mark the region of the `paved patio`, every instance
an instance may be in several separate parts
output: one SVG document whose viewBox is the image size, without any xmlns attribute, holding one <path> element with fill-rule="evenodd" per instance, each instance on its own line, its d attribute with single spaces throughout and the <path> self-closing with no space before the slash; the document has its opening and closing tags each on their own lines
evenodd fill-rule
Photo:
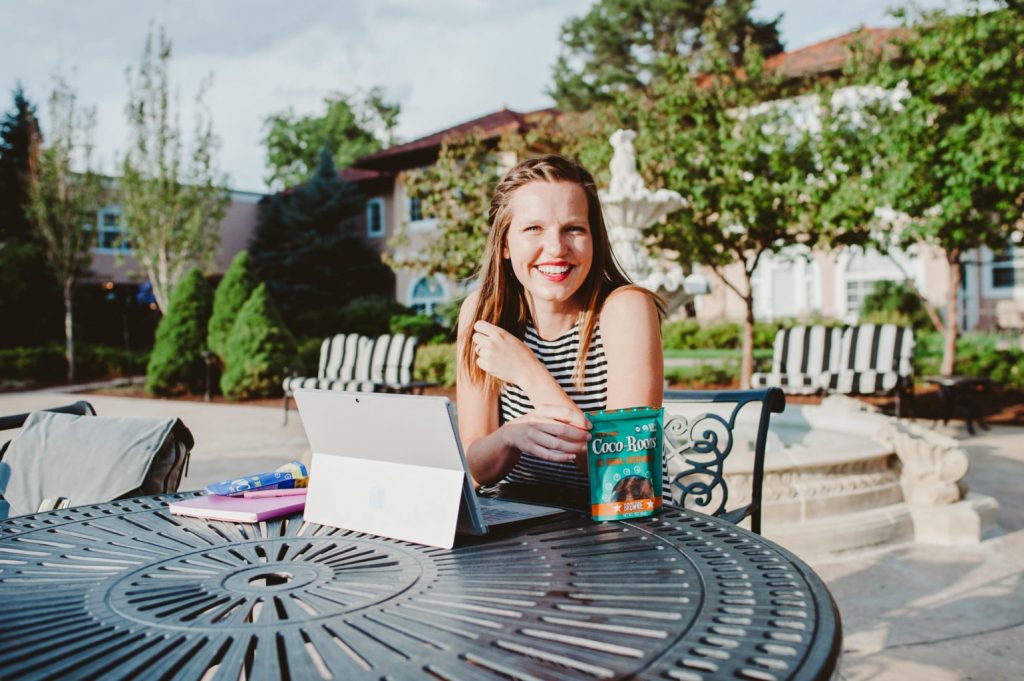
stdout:
<svg viewBox="0 0 1024 681">
<path fill-rule="evenodd" d="M 1019 648 L 1024 632 L 1024 430 L 1004 425 L 972 438 L 956 425 L 944 430 L 962 441 L 972 463 L 966 481 L 972 490 L 995 497 L 1000 505 L 998 531 L 977 546 L 951 548 L 911 544 L 811 562 L 831 588 L 842 614 L 845 634 L 841 679 L 1019 679 L 1023 658 Z M 308 458 L 309 446 L 295 411 L 284 427 L 280 407 L 143 399 L 40 391 L 27 393 L 0 394 L 0 415 L 88 399 L 102 415 L 179 416 L 196 436 L 196 447 L 182 489 L 199 488 L 212 481 L 271 469 L 294 458 Z"/>
</svg>

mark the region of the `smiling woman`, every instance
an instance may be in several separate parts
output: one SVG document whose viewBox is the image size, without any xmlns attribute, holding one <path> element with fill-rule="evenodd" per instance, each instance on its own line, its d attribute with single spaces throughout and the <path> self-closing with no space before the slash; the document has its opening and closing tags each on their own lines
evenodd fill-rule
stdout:
<svg viewBox="0 0 1024 681">
<path fill-rule="evenodd" d="M 659 323 L 660 302 L 650 291 L 632 285 L 613 258 L 593 177 L 579 164 L 556 155 L 527 160 L 512 169 L 496 187 L 489 214 L 491 228 L 479 277 L 481 286 L 463 303 L 459 323 L 457 396 L 460 434 L 473 477 L 478 484 L 501 482 L 562 485 L 579 490 L 588 487 L 585 455 L 590 426 L 583 411 L 641 406 L 660 407 L 664 374 Z"/>
</svg>

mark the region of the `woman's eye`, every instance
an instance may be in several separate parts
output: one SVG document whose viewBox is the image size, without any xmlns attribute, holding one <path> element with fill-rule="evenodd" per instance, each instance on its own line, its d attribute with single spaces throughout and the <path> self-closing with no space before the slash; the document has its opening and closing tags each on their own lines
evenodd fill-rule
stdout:
<svg viewBox="0 0 1024 681">
<path fill-rule="evenodd" d="M 529 225 L 523 229 L 528 232 L 534 231 L 539 231 L 541 226 L 537 225 Z"/>
<path fill-rule="evenodd" d="M 567 226 L 566 231 L 574 233 L 585 233 L 587 228 L 578 225 Z"/>
</svg>

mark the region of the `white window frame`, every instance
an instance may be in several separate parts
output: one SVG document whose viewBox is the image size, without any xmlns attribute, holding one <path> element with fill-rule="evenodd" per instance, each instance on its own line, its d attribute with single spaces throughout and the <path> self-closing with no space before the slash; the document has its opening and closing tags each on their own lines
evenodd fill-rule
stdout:
<svg viewBox="0 0 1024 681">
<path fill-rule="evenodd" d="M 123 232 L 121 226 L 122 210 L 120 205 L 110 205 L 97 210 L 96 221 L 97 236 L 93 253 L 111 255 L 129 255 L 133 253 L 133 249 L 127 246 L 127 242 L 121 239 Z M 120 244 L 114 247 L 104 247 L 100 245 L 103 241 L 103 235 L 112 233 L 114 237 L 113 243 Z M 117 217 L 117 226 L 109 226 L 104 224 L 104 217 L 112 214 Z"/>
<path fill-rule="evenodd" d="M 836 282 L 835 293 L 835 302 L 837 317 L 849 323 L 856 323 L 859 311 L 851 312 L 848 299 L 848 283 L 853 282 L 903 281 L 903 277 L 900 271 L 904 272 L 912 278 L 918 289 L 923 290 L 924 285 L 923 262 L 919 254 L 915 252 L 896 251 L 891 253 L 881 253 L 876 249 L 860 249 L 853 247 L 847 247 L 838 255 L 835 271 Z M 869 250 L 873 250 L 883 257 L 893 257 L 896 261 L 896 277 L 871 273 L 851 273 L 847 271 L 851 260 L 857 254 L 866 254 Z"/>
<path fill-rule="evenodd" d="M 375 197 L 366 201 L 366 222 L 367 236 L 371 238 L 379 238 L 384 236 L 386 232 L 385 203 L 382 197 Z M 379 217 L 379 229 L 373 229 L 373 206 L 377 206 Z"/>
<path fill-rule="evenodd" d="M 423 313 L 432 315 L 438 306 L 450 302 L 451 296 L 448 284 L 440 275 L 421 275 L 415 277 L 410 281 L 406 298 L 408 307 L 412 307 L 418 303 L 423 304 L 426 308 Z M 433 281 L 440 287 L 441 293 L 432 298 L 418 301 L 414 299 L 414 293 L 418 284 L 425 279 Z"/>
<path fill-rule="evenodd" d="M 435 229 L 438 223 L 437 218 L 421 218 L 417 220 L 412 220 L 412 211 L 413 201 L 418 198 L 406 194 L 405 199 L 405 208 L 406 223 L 409 230 L 414 232 L 425 231 L 429 231 Z M 422 201 L 420 198 L 421 206 L 420 213 L 422 217 Z"/>
<path fill-rule="evenodd" d="M 1010 257 L 1006 262 L 995 263 L 996 253 L 987 247 L 983 247 L 980 251 L 982 295 L 986 298 L 998 299 L 1019 297 L 1024 296 L 1024 276 L 1018 281 L 1016 277 L 1013 286 L 995 286 L 993 282 L 994 273 L 996 269 L 1011 269 L 1024 271 L 1024 247 L 1008 243 L 1007 252 Z"/>
</svg>

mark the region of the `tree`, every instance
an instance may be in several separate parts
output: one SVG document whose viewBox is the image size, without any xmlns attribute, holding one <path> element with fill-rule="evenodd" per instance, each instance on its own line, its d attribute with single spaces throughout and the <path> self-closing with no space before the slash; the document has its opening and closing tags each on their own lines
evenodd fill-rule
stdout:
<svg viewBox="0 0 1024 681">
<path fill-rule="evenodd" d="M 14 90 L 12 107 L 0 120 L 0 319 L 4 320 L 4 332 L 0 337 L 0 347 L 43 344 L 62 335 L 60 311 L 62 307 L 60 291 L 47 263 L 42 237 L 29 218 L 27 208 L 30 177 L 37 171 L 40 142 L 39 126 L 34 106 L 25 96 L 20 84 Z"/>
<path fill-rule="evenodd" d="M 340 180 L 333 164 L 331 150 L 323 148 L 316 173 L 306 182 L 290 190 L 265 198 L 261 203 L 257 224 L 249 249 L 254 270 L 260 280 L 266 283 L 270 294 L 289 329 L 300 336 L 333 334 L 339 331 L 339 312 L 346 302 L 360 296 L 391 293 L 393 286 L 393 274 L 381 263 L 379 255 L 368 248 L 362 239 L 344 235 L 343 228 L 345 221 L 364 205 L 353 186 Z"/>
<path fill-rule="evenodd" d="M 587 110 L 595 104 L 613 102 L 617 94 L 647 88 L 661 77 L 666 60 L 683 59 L 693 71 L 704 70 L 707 62 L 704 53 L 710 46 L 728 56 L 734 68 L 742 65 L 745 46 L 750 44 L 761 54 L 768 56 L 782 51 L 777 24 L 782 17 L 760 22 L 751 16 L 752 0 L 598 0 L 585 15 L 568 20 L 561 28 L 562 51 L 553 70 L 554 86 L 550 93 L 562 110 Z M 713 13 L 719 17 L 721 28 L 711 37 L 703 30 L 707 17 Z"/>
<path fill-rule="evenodd" d="M 389 243 L 388 262 L 394 268 L 418 269 L 430 273 L 441 273 L 460 281 L 474 276 L 481 262 L 489 228 L 488 215 L 492 193 L 503 172 L 496 151 L 477 134 L 472 133 L 463 137 L 446 139 L 442 144 L 437 162 L 432 166 L 405 172 L 400 179 L 409 195 L 421 198 L 424 217 L 436 218 L 439 224 L 425 243 L 414 243 L 404 224 Z"/>
<path fill-rule="evenodd" d="M 263 141 L 267 151 L 267 162 L 270 172 L 266 178 L 267 186 L 277 190 L 299 184 L 311 175 L 317 167 L 319 152 L 325 145 L 332 151 L 335 167 L 343 168 L 349 166 L 357 159 L 395 142 L 394 132 L 400 110 L 399 104 L 387 101 L 381 88 L 373 88 L 364 96 L 337 93 L 324 99 L 325 110 L 322 115 L 298 115 L 291 109 L 268 116 L 265 120 Z"/>
<path fill-rule="evenodd" d="M 687 206 L 669 216 L 666 223 L 650 228 L 660 247 L 677 252 L 681 263 L 699 262 L 713 269 L 727 287 L 745 303 L 741 385 L 748 388 L 753 366 L 754 292 L 750 281 L 763 255 L 797 243 L 812 246 L 817 236 L 807 227 L 814 208 L 806 181 L 815 171 L 812 136 L 794 121 L 792 107 L 772 104 L 782 90 L 781 76 L 766 69 L 763 55 L 748 41 L 740 71 L 735 68 L 731 53 L 723 49 L 709 49 L 705 57 L 705 71 L 697 77 L 683 58 L 666 58 L 660 66 L 663 76 L 652 84 L 650 95 L 636 102 L 638 166 L 652 184 L 678 190 L 687 200 Z M 724 28 L 720 18 L 712 12 L 702 30 L 714 46 L 714 34 Z M 728 278 L 726 268 L 736 262 L 741 265 L 739 282 Z"/>
<path fill-rule="evenodd" d="M 210 350 L 224 362 L 228 352 L 228 341 L 231 329 L 242 307 L 248 299 L 257 284 L 248 252 L 243 250 L 234 257 L 230 266 L 216 289 L 213 302 L 212 314 L 209 321 L 207 342 Z"/>
<path fill-rule="evenodd" d="M 161 27 L 155 41 L 152 32 L 148 35 L 137 74 L 128 73 L 130 93 L 126 111 L 132 143 L 122 162 L 121 194 L 123 214 L 123 231 L 151 284 L 158 307 L 166 313 L 169 298 L 180 280 L 193 267 L 211 265 L 219 242 L 219 224 L 229 200 L 224 186 L 228 180 L 215 170 L 214 156 L 219 145 L 204 98 L 209 78 L 200 88 L 195 100 L 196 112 L 193 144 L 186 155 L 175 99 L 171 94 L 169 72 L 171 44 Z"/>
<path fill-rule="evenodd" d="M 905 33 L 895 40 L 898 58 L 877 57 L 862 60 L 855 79 L 890 90 L 905 88 L 909 94 L 898 106 L 877 110 L 876 135 L 863 135 L 860 143 L 877 156 L 874 191 L 863 199 L 878 206 L 890 206 L 904 217 L 887 224 L 875 219 L 875 240 L 882 249 L 923 244 L 939 249 L 945 256 L 949 272 L 945 319 L 941 323 L 945 337 L 941 374 L 953 374 L 958 330 L 961 267 L 970 252 L 985 246 L 998 251 L 1006 248 L 1015 229 L 1019 231 L 1024 197 L 1024 96 L 1024 13 L 1017 2 L 1004 9 L 986 12 L 976 0 L 971 0 L 967 12 L 958 16 L 941 11 L 897 15 L 903 18 Z"/>
<path fill-rule="evenodd" d="M 285 326 L 269 295 L 265 284 L 259 284 L 242 307 L 232 328 L 227 346 L 226 369 L 220 380 L 222 392 L 229 399 L 242 399 L 280 395 L 284 378 L 288 369 L 298 366 L 297 352 L 295 339 Z"/>
<path fill-rule="evenodd" d="M 75 91 L 63 76 L 57 74 L 49 103 L 51 121 L 49 143 L 39 152 L 37 173 L 30 175 L 27 212 L 42 238 L 47 261 L 61 288 L 64 306 L 65 351 L 67 363 L 67 380 L 72 383 L 75 378 L 74 324 L 73 295 L 79 279 L 87 273 L 97 235 L 95 221 L 103 190 L 99 175 L 92 169 L 92 136 L 95 125 L 95 109 L 79 107 Z"/>
<path fill-rule="evenodd" d="M 204 388 L 205 364 L 203 353 L 207 348 L 206 341 L 207 329 L 212 307 L 212 294 L 205 278 L 198 268 L 193 268 L 183 278 L 174 291 L 167 312 L 161 319 L 156 331 L 154 346 L 148 363 L 146 391 L 154 395 L 173 395 L 185 393 L 198 393 Z"/>
</svg>

